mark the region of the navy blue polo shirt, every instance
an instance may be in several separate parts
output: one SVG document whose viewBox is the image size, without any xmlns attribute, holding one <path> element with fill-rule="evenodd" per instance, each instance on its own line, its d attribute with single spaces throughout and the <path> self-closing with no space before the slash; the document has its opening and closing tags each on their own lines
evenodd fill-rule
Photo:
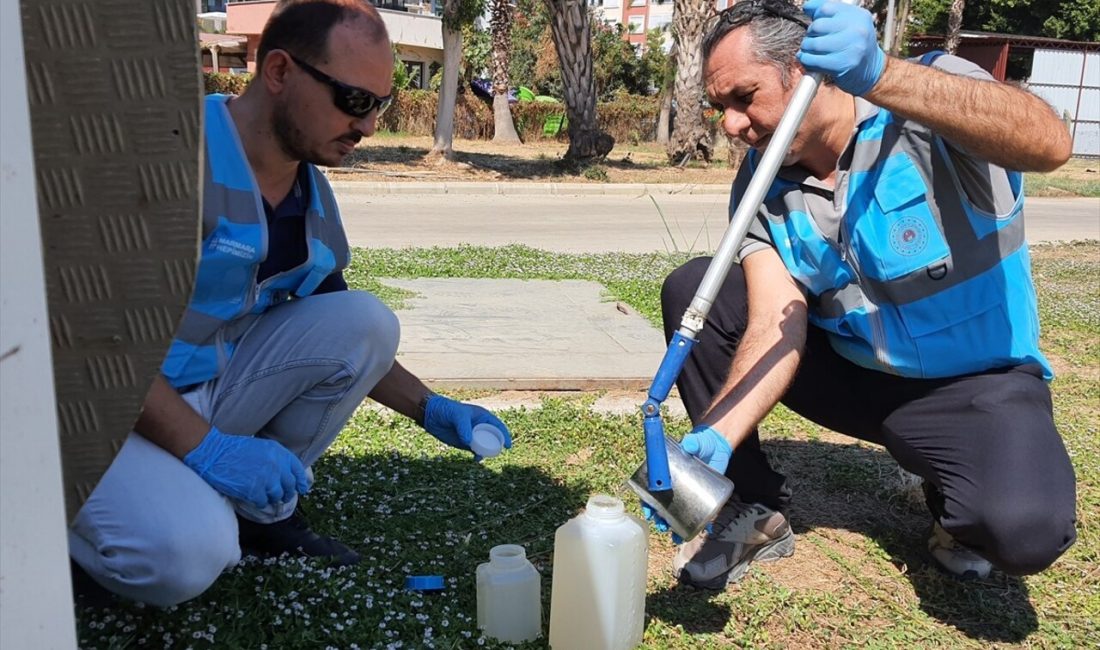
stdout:
<svg viewBox="0 0 1100 650">
<path fill-rule="evenodd" d="M 294 186 L 284 199 L 274 209 L 265 198 L 263 202 L 268 228 L 268 249 L 267 256 L 261 263 L 257 273 L 257 282 L 261 282 L 269 277 L 296 267 L 304 263 L 308 256 L 305 228 L 305 215 L 309 205 L 309 188 L 308 169 L 300 163 Z M 324 279 L 312 294 L 318 294 L 349 289 L 340 271 L 336 271 Z"/>
</svg>

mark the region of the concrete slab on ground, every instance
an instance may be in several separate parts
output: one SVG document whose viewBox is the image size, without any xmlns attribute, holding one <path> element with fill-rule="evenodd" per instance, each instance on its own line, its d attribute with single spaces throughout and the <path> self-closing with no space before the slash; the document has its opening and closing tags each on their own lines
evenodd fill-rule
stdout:
<svg viewBox="0 0 1100 650">
<path fill-rule="evenodd" d="M 381 279 L 382 284 L 415 292 L 417 296 L 406 301 L 406 308 L 397 311 L 403 332 L 397 360 L 431 386 L 442 388 L 476 388 L 506 390 L 586 390 L 609 389 L 632 390 L 648 388 L 666 350 L 661 332 L 630 307 L 609 298 L 602 284 L 569 279 L 564 281 L 493 279 Z"/>
</svg>

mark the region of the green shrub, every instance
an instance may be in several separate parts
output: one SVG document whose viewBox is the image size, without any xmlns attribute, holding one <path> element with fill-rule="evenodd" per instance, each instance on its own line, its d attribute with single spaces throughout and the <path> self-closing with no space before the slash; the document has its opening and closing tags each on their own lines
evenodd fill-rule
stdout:
<svg viewBox="0 0 1100 650">
<path fill-rule="evenodd" d="M 619 93 L 612 101 L 599 103 L 597 107 L 597 120 L 600 128 L 614 137 L 617 142 L 626 142 L 635 143 L 655 140 L 660 105 L 659 97 L 634 95 Z"/>
<path fill-rule="evenodd" d="M 205 94 L 211 94 L 215 93 L 240 95 L 243 92 L 251 80 L 252 74 L 235 74 L 203 72 Z"/>
<path fill-rule="evenodd" d="M 396 93 L 393 103 L 379 121 L 379 129 L 395 132 L 403 132 L 412 135 L 433 135 L 439 94 L 433 91 L 418 89 L 407 89 Z M 469 93 L 459 94 L 456 102 L 454 124 L 454 137 L 468 139 L 487 139 L 493 136 L 493 120 L 492 109 L 486 103 Z"/>
<path fill-rule="evenodd" d="M 607 168 L 601 165 L 590 165 L 583 170 L 582 174 L 586 179 L 595 181 L 604 182 L 608 182 L 608 175 Z"/>
<path fill-rule="evenodd" d="M 654 140 L 660 104 L 659 98 L 622 93 L 609 102 L 602 102 L 597 105 L 597 118 L 600 128 L 614 137 L 617 142 L 634 143 Z M 432 90 L 409 89 L 396 92 L 394 102 L 380 120 L 379 128 L 393 132 L 403 132 L 413 135 L 431 135 L 434 131 L 438 94 Z M 544 136 L 544 125 L 548 118 L 565 114 L 565 104 L 560 102 L 520 101 L 511 105 L 513 119 L 517 132 L 524 141 L 551 139 L 566 141 L 569 137 L 564 129 L 558 135 Z M 459 95 L 456 104 L 454 137 L 468 139 L 487 139 L 492 137 L 494 128 L 492 107 L 468 91 Z"/>
<path fill-rule="evenodd" d="M 567 140 L 567 133 L 563 130 L 555 136 L 549 137 L 544 136 L 543 129 L 547 118 L 565 114 L 566 108 L 564 103 L 555 103 L 535 101 L 519 101 L 511 105 L 513 119 L 517 132 L 524 141 L 531 141 L 539 139 L 552 139 Z"/>
</svg>

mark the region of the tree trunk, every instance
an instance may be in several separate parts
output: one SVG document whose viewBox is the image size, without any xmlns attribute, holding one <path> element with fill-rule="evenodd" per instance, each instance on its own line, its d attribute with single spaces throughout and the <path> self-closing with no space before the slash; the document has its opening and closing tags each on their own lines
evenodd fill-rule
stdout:
<svg viewBox="0 0 1100 650">
<path fill-rule="evenodd" d="M 521 140 L 515 128 L 509 100 L 507 93 L 499 94 L 494 93 L 493 98 L 494 124 L 494 135 L 491 141 L 501 143 L 510 143 L 519 144 Z"/>
<path fill-rule="evenodd" d="M 454 22 L 447 20 L 448 14 L 455 15 L 461 0 L 446 0 L 442 30 L 444 50 L 444 61 L 442 79 L 438 97 L 437 110 L 433 147 L 429 153 L 429 157 L 441 156 L 448 160 L 453 159 L 453 140 L 455 107 L 457 96 L 459 71 L 462 54 L 462 37 L 460 28 L 447 26 Z"/>
<path fill-rule="evenodd" d="M 661 93 L 661 101 L 657 127 L 656 142 L 661 145 L 667 145 L 669 141 L 670 118 L 672 101 L 672 96 L 671 89 L 667 89 Z"/>
<path fill-rule="evenodd" d="M 952 0 L 948 20 L 947 33 L 945 39 L 945 50 L 950 54 L 956 54 L 960 40 L 960 33 L 963 13 L 965 6 L 965 0 Z"/>
<path fill-rule="evenodd" d="M 564 158 L 569 161 L 580 162 L 604 158 L 614 146 L 614 138 L 599 130 L 596 120 L 596 102 L 591 51 L 591 35 L 586 2 L 582 0 L 545 0 L 551 15 L 551 26 L 557 54 L 560 62 L 564 87 L 570 144 Z"/>
<path fill-rule="evenodd" d="M 674 100 L 676 104 L 676 116 L 671 137 L 666 149 L 670 162 L 679 164 L 694 156 L 710 161 L 713 146 L 706 127 L 703 109 L 703 99 L 702 42 L 706 21 L 713 3 L 706 0 L 674 0 L 673 30 L 676 40 L 676 76 L 674 86 Z"/>
<path fill-rule="evenodd" d="M 727 158 L 727 162 L 731 170 L 737 171 L 742 160 L 749 149 L 748 145 L 736 137 L 726 134 L 728 149 Z"/>
<path fill-rule="evenodd" d="M 911 0 L 898 0 L 898 5 L 896 9 L 895 32 L 889 54 L 897 56 L 907 44 L 907 29 L 909 13 L 910 13 Z"/>
<path fill-rule="evenodd" d="M 493 0 L 491 9 L 492 55 L 493 80 L 494 142 L 519 143 L 520 139 L 515 129 L 508 99 L 510 85 L 509 64 L 512 46 L 511 31 L 515 9 L 510 0 Z"/>
</svg>

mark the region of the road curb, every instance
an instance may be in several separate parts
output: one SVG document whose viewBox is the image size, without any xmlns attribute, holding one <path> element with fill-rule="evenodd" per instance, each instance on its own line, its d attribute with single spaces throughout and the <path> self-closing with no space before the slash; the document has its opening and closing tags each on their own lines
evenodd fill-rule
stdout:
<svg viewBox="0 0 1100 650">
<path fill-rule="evenodd" d="M 586 196 L 594 195 L 629 196 L 688 194 L 728 194 L 731 186 L 718 184 L 703 184 L 569 183 L 515 182 L 387 182 L 342 180 L 332 179 L 331 184 L 335 190 L 354 189 L 382 194 L 399 194 L 432 195 L 442 194 L 465 195 L 541 195 Z"/>
</svg>

